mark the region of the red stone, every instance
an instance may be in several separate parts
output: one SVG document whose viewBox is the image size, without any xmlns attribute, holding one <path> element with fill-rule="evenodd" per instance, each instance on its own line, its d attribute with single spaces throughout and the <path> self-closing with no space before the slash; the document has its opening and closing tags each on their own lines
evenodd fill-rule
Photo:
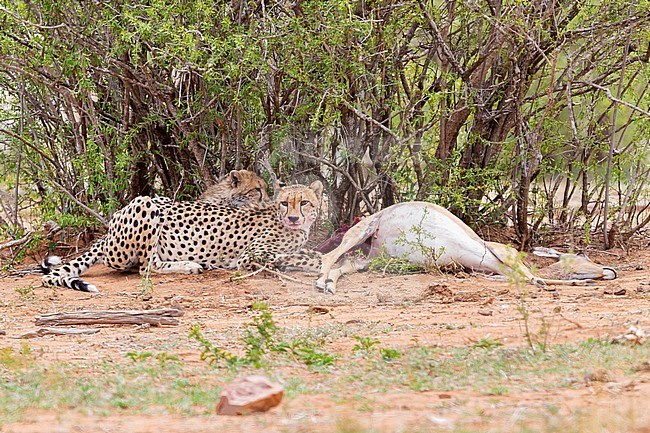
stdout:
<svg viewBox="0 0 650 433">
<path fill-rule="evenodd" d="M 219 415 L 244 415 L 256 412 L 264 412 L 280 404 L 283 397 L 284 390 L 282 386 L 273 383 L 263 376 L 247 376 L 249 377 L 239 378 L 224 386 L 220 394 L 220 400 L 217 405 L 216 412 Z"/>
</svg>

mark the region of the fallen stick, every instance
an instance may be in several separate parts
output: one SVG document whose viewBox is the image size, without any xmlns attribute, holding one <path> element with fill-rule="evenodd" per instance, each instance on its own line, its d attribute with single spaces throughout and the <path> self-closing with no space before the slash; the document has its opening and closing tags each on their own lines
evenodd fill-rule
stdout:
<svg viewBox="0 0 650 433">
<path fill-rule="evenodd" d="M 257 269 L 249 273 L 242 275 L 230 278 L 230 281 L 236 281 L 248 278 L 256 275 L 263 271 L 267 270 L 268 269 L 266 266 L 262 266 Z M 253 264 L 260 266 L 256 263 Z"/>
<path fill-rule="evenodd" d="M 13 247 L 17 246 L 21 246 L 30 241 L 33 237 L 36 231 L 30 230 L 21 238 L 6 242 L 0 244 L 0 250 L 2 250 Z M 44 225 L 42 233 L 46 239 L 50 239 L 57 233 L 62 229 L 53 221 L 47 221 Z"/>
<path fill-rule="evenodd" d="M 13 247 L 18 246 L 20 246 L 30 241 L 34 235 L 34 231 L 28 231 L 24 237 L 10 241 L 0 244 L 0 250 L 2 250 Z"/>
<path fill-rule="evenodd" d="M 47 328 L 40 328 L 35 331 L 31 331 L 21 335 L 9 337 L 16 339 L 25 339 L 41 337 L 47 335 L 72 335 L 93 334 L 97 333 L 101 330 L 97 328 L 71 329 Z"/>
<path fill-rule="evenodd" d="M 559 315 L 561 318 L 577 327 L 578 329 L 582 329 L 584 328 L 581 324 L 574 321 L 568 318 L 562 314 L 560 313 Z"/>
<path fill-rule="evenodd" d="M 178 317 L 184 314 L 181 310 L 175 309 L 157 309 L 155 310 L 138 310 L 116 311 L 86 311 L 55 313 L 44 314 L 36 317 L 35 324 L 39 326 L 76 325 L 101 324 L 149 324 L 153 326 L 168 325 L 176 325 L 180 322 L 173 317 Z"/>
<path fill-rule="evenodd" d="M 305 282 L 295 278 L 289 276 L 281 272 L 270 269 L 267 266 L 263 266 L 249 273 L 242 275 L 230 278 L 230 281 L 236 281 L 248 278 L 256 275 L 264 271 L 276 276 L 282 280 L 287 280 L 308 286 L 313 286 L 312 283 Z"/>
</svg>

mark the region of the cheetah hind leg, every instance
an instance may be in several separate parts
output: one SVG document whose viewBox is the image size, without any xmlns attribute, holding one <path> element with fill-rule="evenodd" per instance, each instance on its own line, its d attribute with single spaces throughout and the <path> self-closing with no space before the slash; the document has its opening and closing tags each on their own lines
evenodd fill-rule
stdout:
<svg viewBox="0 0 650 433">
<path fill-rule="evenodd" d="M 188 274 L 198 274 L 204 271 L 204 267 L 200 264 L 195 262 L 182 260 L 176 261 L 165 261 L 161 259 L 159 254 L 160 242 L 160 234 L 155 220 L 154 225 L 155 229 L 152 238 L 152 242 L 145 246 L 145 248 L 139 252 L 141 259 L 140 274 L 144 275 L 149 272 L 163 274 L 173 273 Z"/>
</svg>

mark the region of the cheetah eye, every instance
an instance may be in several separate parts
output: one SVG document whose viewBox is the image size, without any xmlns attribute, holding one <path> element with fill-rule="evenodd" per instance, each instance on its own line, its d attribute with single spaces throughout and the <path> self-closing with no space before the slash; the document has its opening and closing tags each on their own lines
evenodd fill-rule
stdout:
<svg viewBox="0 0 650 433">
<path fill-rule="evenodd" d="M 306 206 L 311 203 L 307 200 L 302 200 L 300 203 L 301 206 Z"/>
<path fill-rule="evenodd" d="M 281 204 L 280 205 L 284 207 L 288 207 L 288 203 L 287 201 L 283 201 L 279 203 Z"/>
</svg>

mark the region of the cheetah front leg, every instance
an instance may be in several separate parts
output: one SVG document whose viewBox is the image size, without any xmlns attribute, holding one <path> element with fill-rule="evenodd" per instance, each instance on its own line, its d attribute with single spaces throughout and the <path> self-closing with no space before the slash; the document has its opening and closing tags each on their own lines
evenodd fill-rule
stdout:
<svg viewBox="0 0 650 433">
<path fill-rule="evenodd" d="M 317 251 L 309 250 L 300 250 L 299 252 L 280 255 L 274 263 L 275 267 L 279 270 L 286 271 L 300 271 L 312 273 L 318 273 L 321 269 L 323 262 L 323 254 Z M 369 261 L 363 257 L 355 256 L 345 256 L 338 267 L 331 268 L 324 288 L 316 286 L 319 291 L 331 294 L 335 292 L 338 281 L 342 276 L 367 270 L 369 265 Z"/>
<path fill-rule="evenodd" d="M 322 254 L 316 251 L 305 249 L 299 249 L 293 252 L 286 252 L 281 249 L 274 246 L 265 240 L 261 240 L 252 242 L 237 261 L 237 269 L 248 270 L 259 268 L 261 266 L 270 266 L 281 271 L 301 271 L 315 273 L 320 269 L 322 262 Z"/>
<path fill-rule="evenodd" d="M 162 261 L 158 255 L 159 254 L 154 254 L 146 265 L 140 266 L 140 273 L 144 274 L 148 271 L 155 273 L 165 274 L 169 273 L 192 274 L 198 274 L 204 272 L 204 267 L 198 263 L 190 261 Z"/>
<path fill-rule="evenodd" d="M 300 271 L 312 273 L 318 273 L 322 265 L 322 253 L 312 250 L 302 249 L 294 253 L 279 254 L 273 262 L 275 268 L 282 271 Z"/>
<path fill-rule="evenodd" d="M 164 274 L 170 273 L 191 274 L 200 274 L 204 269 L 202 265 L 198 263 L 184 260 L 174 261 L 165 261 L 160 258 L 159 251 L 160 234 L 157 230 L 152 238 L 152 242 L 147 247 L 140 269 L 140 273 L 144 275 L 149 272 Z"/>
<path fill-rule="evenodd" d="M 328 278 L 325 280 L 325 287 L 317 286 L 318 290 L 326 293 L 333 294 L 335 293 L 338 281 L 340 277 L 353 273 L 367 271 L 369 267 L 369 260 L 359 256 L 349 255 L 344 257 L 340 266 L 331 269 L 328 274 Z"/>
<path fill-rule="evenodd" d="M 323 263 L 323 254 L 318 251 L 303 249 L 295 253 L 283 254 L 278 255 L 273 264 L 275 268 L 281 271 L 299 271 L 313 273 L 317 273 L 321 270 Z M 339 278 L 345 275 L 367 270 L 370 262 L 365 258 L 354 256 L 345 256 L 338 267 L 331 268 L 328 274 L 325 287 L 322 288 L 317 286 L 317 290 L 332 294 L 336 291 L 336 286 Z"/>
</svg>

